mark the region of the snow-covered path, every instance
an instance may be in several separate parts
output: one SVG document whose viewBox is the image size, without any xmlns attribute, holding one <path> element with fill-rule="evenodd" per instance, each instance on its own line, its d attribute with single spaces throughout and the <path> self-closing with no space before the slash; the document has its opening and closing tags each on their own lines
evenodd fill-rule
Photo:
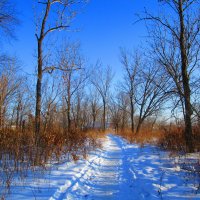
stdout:
<svg viewBox="0 0 200 200">
<path fill-rule="evenodd" d="M 50 172 L 46 172 L 41 176 L 37 176 L 34 181 L 31 177 L 26 180 L 24 185 L 12 185 L 12 193 L 7 199 L 21 199 L 19 200 L 31 199 L 68 200 L 104 200 L 108 199 L 112 200 L 117 199 L 121 200 L 164 199 L 200 199 L 199 182 L 199 178 L 184 170 L 176 163 L 174 163 L 175 160 L 168 157 L 166 153 L 159 151 L 156 147 L 148 146 L 141 148 L 137 145 L 133 144 L 129 144 L 124 140 L 117 136 L 109 135 L 103 140 L 103 147 L 90 154 L 87 160 L 81 160 L 76 163 L 64 163 L 57 166 L 52 166 Z"/>
<path fill-rule="evenodd" d="M 62 190 L 63 186 L 56 191 L 54 195 L 50 198 L 51 200 L 56 199 L 56 200 L 67 199 L 110 199 L 111 195 L 113 197 L 117 195 L 120 189 L 119 184 L 121 176 L 120 174 L 121 170 L 122 160 L 122 155 L 120 146 L 112 139 L 108 136 L 105 141 L 104 147 L 100 153 L 99 153 L 91 159 L 89 161 L 76 176 L 71 179 L 72 181 L 70 185 L 66 186 L 65 190 Z"/>
</svg>

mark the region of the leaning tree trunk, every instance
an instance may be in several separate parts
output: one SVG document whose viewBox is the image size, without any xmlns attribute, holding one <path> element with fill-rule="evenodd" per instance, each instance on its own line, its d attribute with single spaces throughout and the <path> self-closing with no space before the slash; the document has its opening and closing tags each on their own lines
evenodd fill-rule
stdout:
<svg viewBox="0 0 200 200">
<path fill-rule="evenodd" d="M 191 94 L 190 90 L 189 77 L 187 70 L 188 64 L 188 60 L 186 51 L 185 36 L 185 28 L 184 21 L 183 8 L 182 6 L 183 4 L 182 0 L 179 0 L 179 9 L 180 27 L 180 41 L 181 59 L 181 69 L 182 73 L 183 89 L 184 100 L 185 112 L 185 138 L 187 149 L 189 152 L 193 152 L 194 151 L 192 137 L 192 124 L 191 119 L 192 111 L 190 99 Z"/>
</svg>

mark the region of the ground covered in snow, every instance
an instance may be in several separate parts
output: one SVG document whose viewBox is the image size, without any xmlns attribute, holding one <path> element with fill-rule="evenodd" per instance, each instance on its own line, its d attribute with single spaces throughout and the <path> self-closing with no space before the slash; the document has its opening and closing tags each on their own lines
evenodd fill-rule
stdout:
<svg viewBox="0 0 200 200">
<path fill-rule="evenodd" d="M 47 166 L 47 170 L 43 171 L 38 170 L 27 174 L 27 177 L 22 180 L 13 180 L 13 184 L 11 187 L 11 194 L 6 199 L 14 199 L 18 200 L 36 199 L 41 200 L 45 199 L 54 200 L 84 200 L 82 199 L 95 200 L 117 199 L 121 200 L 160 199 L 200 199 L 200 182 L 199 173 L 195 173 L 195 166 L 199 166 L 197 155 L 191 155 L 188 157 L 183 156 L 175 157 L 169 157 L 168 153 L 160 150 L 156 147 L 148 145 L 141 147 L 135 144 L 129 144 L 120 137 L 110 134 L 103 141 L 102 148 L 92 152 L 86 160 L 80 160 L 76 163 L 72 162 L 66 162 Z"/>
</svg>

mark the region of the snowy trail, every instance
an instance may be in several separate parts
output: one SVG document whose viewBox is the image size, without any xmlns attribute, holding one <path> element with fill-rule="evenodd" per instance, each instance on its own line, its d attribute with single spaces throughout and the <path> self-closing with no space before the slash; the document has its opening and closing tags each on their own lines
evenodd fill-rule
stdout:
<svg viewBox="0 0 200 200">
<path fill-rule="evenodd" d="M 45 174 L 39 179 L 37 178 L 34 182 L 31 178 L 26 180 L 25 187 L 13 186 L 12 194 L 7 199 L 18 199 L 22 200 L 29 199 L 37 199 L 41 200 L 45 199 L 54 200 L 110 200 L 117 200 L 168 199 L 183 199 L 200 199 L 199 182 L 200 182 L 199 177 L 194 176 L 181 169 L 181 166 L 174 163 L 174 159 L 168 158 L 167 153 L 161 152 L 158 148 L 151 146 L 146 146 L 142 148 L 135 144 L 129 144 L 124 140 L 119 137 L 109 134 L 103 141 L 103 147 L 91 153 L 87 160 L 81 160 L 76 163 L 64 163 L 56 167 L 52 166 L 51 172 Z"/>
<path fill-rule="evenodd" d="M 74 179 L 72 185 L 64 191 L 58 190 L 63 192 L 58 195 L 57 191 L 49 200 L 57 199 L 55 200 L 68 199 L 110 199 L 111 196 L 115 196 L 118 192 L 120 188 L 119 189 L 119 184 L 121 176 L 120 176 L 122 161 L 122 150 L 118 144 L 108 136 L 105 141 L 103 152 L 98 156 L 92 159 L 92 161 L 87 165 L 86 170 L 83 169 L 78 175 L 76 179 Z"/>
</svg>

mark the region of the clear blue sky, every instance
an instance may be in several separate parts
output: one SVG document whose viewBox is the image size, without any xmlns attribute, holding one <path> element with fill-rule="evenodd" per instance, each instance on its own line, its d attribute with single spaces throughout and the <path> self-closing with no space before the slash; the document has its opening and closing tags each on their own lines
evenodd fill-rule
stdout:
<svg viewBox="0 0 200 200">
<path fill-rule="evenodd" d="M 119 61 L 119 47 L 131 48 L 135 48 L 146 39 L 142 36 L 146 36 L 144 24 L 140 23 L 133 25 L 133 22 L 137 19 L 135 14 L 144 11 L 144 7 L 152 11 L 156 11 L 157 7 L 157 0 L 94 0 L 90 0 L 82 12 L 78 15 L 73 23 L 72 29 L 79 28 L 80 32 L 66 32 L 66 38 L 71 38 L 72 41 L 77 40 L 81 43 L 83 54 L 89 59 L 90 63 L 95 63 L 96 59 L 101 59 L 105 65 L 110 65 L 116 73 L 116 77 L 120 76 L 121 72 L 121 65 Z M 36 60 L 34 56 L 36 48 L 35 30 L 33 10 L 34 2 L 38 2 L 35 0 L 15 0 L 19 11 L 20 12 L 21 24 L 16 31 L 17 41 L 13 41 L 9 44 L 4 44 L 2 49 L 19 57 L 23 65 L 23 70 L 29 73 L 33 73 L 36 65 Z"/>
</svg>

